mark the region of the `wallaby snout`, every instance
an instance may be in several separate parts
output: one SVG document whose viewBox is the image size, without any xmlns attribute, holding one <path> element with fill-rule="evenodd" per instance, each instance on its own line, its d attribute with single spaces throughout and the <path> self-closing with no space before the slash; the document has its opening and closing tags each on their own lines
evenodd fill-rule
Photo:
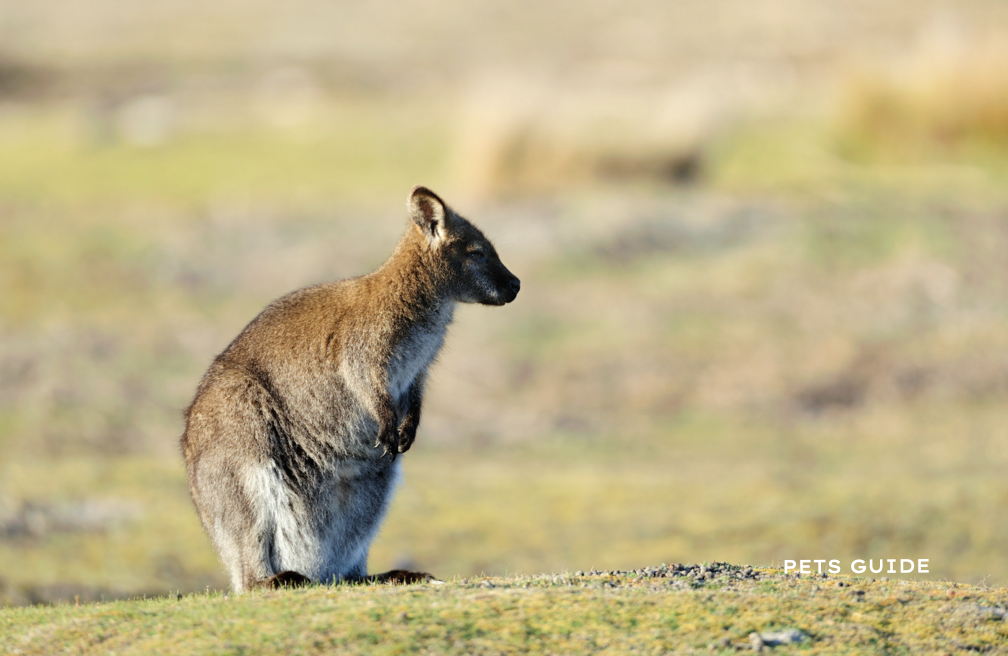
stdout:
<svg viewBox="0 0 1008 656">
<path fill-rule="evenodd" d="M 520 280 L 509 271 L 502 265 L 503 274 L 502 278 L 497 287 L 496 296 L 500 301 L 494 305 L 503 305 L 514 301 L 520 289 Z"/>
<path fill-rule="evenodd" d="M 508 303 L 514 300 L 520 290 L 520 280 L 516 277 L 512 275 L 508 282 L 510 294 L 504 303 Z"/>
</svg>

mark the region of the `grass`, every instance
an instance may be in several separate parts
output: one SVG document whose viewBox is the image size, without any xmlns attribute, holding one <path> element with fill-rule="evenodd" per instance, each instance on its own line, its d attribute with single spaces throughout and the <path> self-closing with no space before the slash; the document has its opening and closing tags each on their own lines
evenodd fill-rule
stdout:
<svg viewBox="0 0 1008 656">
<path fill-rule="evenodd" d="M 764 567 L 748 570 L 715 562 L 713 579 L 699 581 L 695 573 L 666 576 L 669 570 L 633 571 L 456 579 L 440 585 L 312 587 L 291 591 L 255 592 L 238 597 L 213 593 L 105 603 L 0 610 L 0 648 L 9 654 L 174 653 L 240 654 L 245 653 L 465 653 L 728 653 L 751 648 L 753 635 L 790 629 L 800 631 L 803 639 L 790 648 L 809 654 L 881 653 L 935 653 L 963 649 L 1004 654 L 1008 631 L 1004 618 L 1007 590 L 948 583 L 873 580 L 846 576 L 800 577 Z"/>
<path fill-rule="evenodd" d="M 289 204 L 337 199 L 362 201 L 398 189 L 445 167 L 446 154 L 441 126 L 430 118 L 434 111 L 404 112 L 384 103 L 351 102 L 328 108 L 325 121 L 313 124 L 309 130 L 280 130 L 257 123 L 239 108 L 234 109 L 236 117 L 220 117 L 231 124 L 225 129 L 200 129 L 198 125 L 174 134 L 165 142 L 142 147 L 117 136 L 114 116 L 94 118 L 74 104 L 17 107 L 7 111 L 0 123 L 0 143 L 5 151 L 0 159 L 0 186 L 5 204 L 31 204 L 80 210 L 140 203 L 190 207 L 237 198 L 249 203 L 283 201 Z"/>
<path fill-rule="evenodd" d="M 946 436 L 992 432 L 1004 421 L 1003 409 L 977 407 L 967 412 L 953 404 L 905 411 L 880 409 L 839 426 L 807 425 L 790 427 L 736 423 L 711 415 L 681 416 L 655 436 L 631 444 L 600 437 L 573 442 L 570 436 L 511 446 L 420 443 L 404 459 L 405 480 L 372 551 L 370 570 L 379 571 L 403 565 L 424 568 L 444 577 L 571 570 L 635 568 L 662 561 L 716 560 L 764 562 L 803 558 L 930 558 L 929 578 L 998 584 L 1003 578 L 1001 547 L 1007 537 L 1000 510 L 1004 501 L 1002 444 L 973 438 L 952 444 Z M 53 505 L 84 499 L 130 500 L 140 505 L 140 516 L 96 531 L 59 532 L 0 541 L 8 602 L 59 600 L 80 593 L 85 599 L 178 590 L 226 589 L 226 582 L 188 500 L 183 471 L 176 458 L 105 458 L 14 460 L 3 466 L 0 496 Z"/>
</svg>

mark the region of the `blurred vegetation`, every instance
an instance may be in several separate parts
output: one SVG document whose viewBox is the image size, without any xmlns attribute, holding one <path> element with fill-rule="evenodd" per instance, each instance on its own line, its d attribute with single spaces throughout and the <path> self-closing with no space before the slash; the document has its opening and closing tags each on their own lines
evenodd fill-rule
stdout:
<svg viewBox="0 0 1008 656">
<path fill-rule="evenodd" d="M 1008 64 L 1008 50 L 1001 40 L 994 39 L 965 42 L 958 39 L 946 39 L 939 46 L 920 50 L 890 65 L 860 72 L 848 81 L 840 118 L 843 128 L 842 153 L 853 158 L 886 158 L 905 162 L 925 156 L 960 159 L 1000 157 L 1008 140 L 1008 85 L 1004 73 Z"/>
<path fill-rule="evenodd" d="M 431 384 L 420 440 L 405 460 L 405 482 L 372 553 L 372 571 L 410 564 L 444 576 L 630 567 L 677 560 L 769 563 L 786 558 L 930 558 L 934 577 L 1004 584 L 1008 395 L 1008 88 L 995 30 L 1007 24 L 985 3 L 964 3 L 959 23 L 895 2 L 834 31 L 810 8 L 746 23 L 747 10 L 724 0 L 738 19 L 685 24 L 712 25 L 708 49 L 667 21 L 653 52 L 624 52 L 622 43 L 569 63 L 584 31 L 555 40 L 489 44 L 514 71 L 472 55 L 472 71 L 453 69 L 472 43 L 420 44 L 358 53 L 358 60 L 329 54 L 252 56 L 242 49 L 187 59 L 154 39 L 138 58 L 90 44 L 86 25 L 63 56 L 45 39 L 0 59 L 0 601 L 9 603 L 195 590 L 226 585 L 189 502 L 177 447 L 182 412 L 207 364 L 268 301 L 297 287 L 369 271 L 388 255 L 403 227 L 402 202 L 412 184 L 428 183 L 485 230 L 524 285 L 518 302 L 504 309 L 462 308 Z M 449 2 L 440 10 L 472 29 L 497 21 L 507 35 L 526 29 L 494 14 L 452 14 Z M 576 19 L 602 34 L 617 18 L 588 12 Z M 524 47 L 556 66 L 551 77 L 516 54 Z M 348 18 L 349 25 L 380 25 L 364 13 Z M 869 32 L 891 47 L 872 51 Z"/>
</svg>

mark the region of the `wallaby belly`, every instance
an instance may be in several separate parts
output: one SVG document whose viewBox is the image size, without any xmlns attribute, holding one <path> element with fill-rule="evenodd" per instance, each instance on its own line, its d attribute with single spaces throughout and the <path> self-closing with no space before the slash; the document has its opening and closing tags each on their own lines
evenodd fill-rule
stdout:
<svg viewBox="0 0 1008 656">
<path fill-rule="evenodd" d="M 273 574 L 288 571 L 296 571 L 314 580 L 324 582 L 363 578 L 366 574 L 368 550 L 387 510 L 400 475 L 399 462 L 346 459 L 332 463 L 331 470 L 320 476 L 309 494 L 305 494 L 285 479 L 277 462 L 255 467 L 248 474 L 248 491 L 259 516 L 259 523 L 267 544 L 267 552 Z"/>
</svg>

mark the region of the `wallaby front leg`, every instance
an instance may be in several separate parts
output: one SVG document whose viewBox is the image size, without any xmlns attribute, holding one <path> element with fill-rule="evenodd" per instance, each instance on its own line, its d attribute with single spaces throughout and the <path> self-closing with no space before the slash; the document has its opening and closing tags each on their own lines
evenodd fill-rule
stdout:
<svg viewBox="0 0 1008 656">
<path fill-rule="evenodd" d="M 397 429 L 399 422 L 399 412 L 389 392 L 389 384 L 386 372 L 387 364 L 376 366 L 363 360 L 352 361 L 348 362 L 346 378 L 358 394 L 361 403 L 370 414 L 377 425 L 374 448 L 383 450 L 383 457 L 391 452 L 393 461 L 397 453 L 399 439 Z"/>
<path fill-rule="evenodd" d="M 397 429 L 397 412 L 391 396 L 384 389 L 376 393 L 373 405 L 378 427 L 375 448 L 383 448 L 383 456 L 391 453 L 393 461 L 398 452 L 400 438 Z"/>
<path fill-rule="evenodd" d="M 416 377 L 407 392 L 403 418 L 398 428 L 398 453 L 405 453 L 411 446 L 415 439 L 420 420 L 423 393 L 426 380 L 426 373 L 422 372 Z"/>
</svg>

